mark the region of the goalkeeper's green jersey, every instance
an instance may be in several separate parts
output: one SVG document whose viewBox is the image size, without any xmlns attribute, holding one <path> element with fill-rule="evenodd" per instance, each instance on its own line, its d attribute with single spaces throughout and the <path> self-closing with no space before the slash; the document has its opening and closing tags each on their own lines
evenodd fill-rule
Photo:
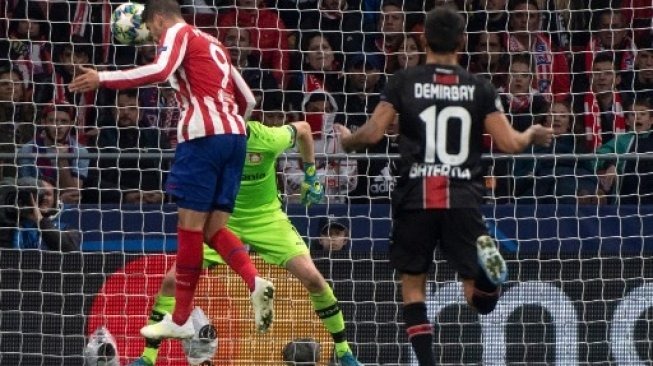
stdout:
<svg viewBox="0 0 653 366">
<path fill-rule="evenodd" d="M 234 210 L 229 222 L 230 225 L 241 225 L 255 223 L 260 217 L 265 221 L 270 221 L 275 213 L 283 215 L 276 179 L 276 159 L 287 149 L 294 147 L 296 139 L 296 130 L 294 126 L 288 125 L 277 127 L 267 127 L 259 122 L 251 121 L 247 123 L 248 135 L 246 157 L 241 180 L 241 184 Z"/>
</svg>

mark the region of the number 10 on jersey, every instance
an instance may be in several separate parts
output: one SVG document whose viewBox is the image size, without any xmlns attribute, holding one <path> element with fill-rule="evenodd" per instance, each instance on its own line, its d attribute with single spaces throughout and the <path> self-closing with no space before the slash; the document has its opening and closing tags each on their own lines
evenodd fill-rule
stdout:
<svg viewBox="0 0 653 366">
<path fill-rule="evenodd" d="M 455 166 L 463 164 L 467 159 L 469 154 L 469 150 L 471 126 L 471 117 L 467 109 L 459 106 L 448 106 L 439 111 L 436 106 L 431 106 L 422 111 L 419 116 L 426 126 L 426 139 L 424 163 L 435 163 L 435 158 L 436 154 L 440 163 Z M 447 146 L 449 123 L 455 119 L 460 120 L 460 147 L 458 152 L 452 155 L 448 151 Z"/>
</svg>

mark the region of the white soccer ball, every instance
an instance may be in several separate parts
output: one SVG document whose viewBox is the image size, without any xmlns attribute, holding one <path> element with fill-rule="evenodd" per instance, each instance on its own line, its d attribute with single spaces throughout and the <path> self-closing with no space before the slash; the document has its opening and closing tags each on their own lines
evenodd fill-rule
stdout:
<svg viewBox="0 0 653 366">
<path fill-rule="evenodd" d="M 118 43 L 129 45 L 135 45 L 145 43 L 151 40 L 150 32 L 142 18 L 142 14 L 144 9 L 144 5 L 135 3 L 123 3 L 113 13 L 111 19 L 111 29 L 114 37 Z"/>
</svg>

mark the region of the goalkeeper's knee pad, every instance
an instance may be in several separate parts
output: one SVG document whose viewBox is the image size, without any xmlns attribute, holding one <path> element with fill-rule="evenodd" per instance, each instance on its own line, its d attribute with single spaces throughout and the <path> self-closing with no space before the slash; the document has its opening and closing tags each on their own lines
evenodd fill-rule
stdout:
<svg viewBox="0 0 653 366">
<path fill-rule="evenodd" d="M 500 297 L 501 293 L 501 287 L 499 286 L 492 292 L 487 292 L 480 290 L 476 287 L 473 289 L 473 293 L 471 301 L 473 306 L 477 311 L 479 313 L 484 315 L 488 314 L 493 311 Z"/>
</svg>

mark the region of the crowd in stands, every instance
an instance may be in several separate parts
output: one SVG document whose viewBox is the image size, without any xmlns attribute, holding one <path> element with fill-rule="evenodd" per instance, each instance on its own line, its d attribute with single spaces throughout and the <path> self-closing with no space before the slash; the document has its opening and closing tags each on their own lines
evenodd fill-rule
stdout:
<svg viewBox="0 0 653 366">
<path fill-rule="evenodd" d="M 588 203 L 644 203 L 653 202 L 653 159 L 619 159 L 623 153 L 653 153 L 653 138 L 650 134 L 653 90 L 653 4 L 640 0 L 595 0 L 584 2 L 535 0 L 179 0 L 188 22 L 219 38 L 258 100 L 253 118 L 274 126 L 305 119 L 312 128 L 329 203 L 387 202 L 395 182 L 392 158 L 350 159 L 328 157 L 342 151 L 332 125 L 342 123 L 354 130 L 369 118 L 387 78 L 399 70 L 424 63 L 424 42 L 420 35 L 424 13 L 436 5 L 457 8 L 468 19 L 466 48 L 460 55 L 461 66 L 491 80 L 500 93 L 502 105 L 514 127 L 521 131 L 536 123 L 552 126 L 556 136 L 551 147 L 534 149 L 526 153 L 568 155 L 587 153 L 608 154 L 597 159 L 528 159 L 487 161 L 487 202 Z M 129 46 L 113 44 L 109 23 L 111 11 L 122 1 L 108 0 L 77 1 L 13 0 L 0 2 L 0 154 L 0 178 L 35 177 L 56 187 L 63 203 L 161 203 L 170 200 L 161 189 L 171 162 L 156 154 L 176 148 L 176 129 L 180 115 L 171 85 L 158 85 L 134 90 L 69 93 L 67 86 L 82 65 L 94 65 L 99 69 L 118 69 L 152 62 L 158 53 L 155 45 Z M 279 162 L 279 182 L 288 201 L 296 202 L 303 173 L 297 160 L 285 159 Z M 366 152 L 376 155 L 397 154 L 397 127 L 392 127 L 383 141 Z M 497 153 L 490 140 L 486 140 L 486 153 Z M 21 153 L 15 158 L 6 157 L 15 152 Z"/>
</svg>

